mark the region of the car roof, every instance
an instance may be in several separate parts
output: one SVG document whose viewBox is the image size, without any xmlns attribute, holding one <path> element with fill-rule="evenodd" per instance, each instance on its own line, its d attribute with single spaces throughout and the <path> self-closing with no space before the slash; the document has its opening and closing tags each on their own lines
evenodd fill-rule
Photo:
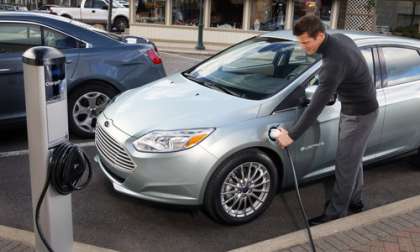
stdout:
<svg viewBox="0 0 420 252">
<path fill-rule="evenodd" d="M 42 24 L 61 31 L 70 35 L 74 35 L 80 39 L 88 42 L 92 44 L 103 46 L 110 46 L 115 45 L 114 41 L 102 35 L 96 33 L 90 30 L 84 28 L 76 24 L 74 24 L 74 20 L 59 16 L 47 13 L 33 12 L 27 12 L 18 11 L 14 12 L 0 11 L 0 21 L 2 21 L 31 22 Z"/>
<path fill-rule="evenodd" d="M 330 34 L 340 33 L 346 35 L 352 39 L 356 42 L 369 41 L 380 41 L 381 44 L 390 43 L 407 43 L 419 45 L 420 40 L 404 37 L 395 36 L 376 33 L 370 32 L 364 32 L 356 31 L 342 30 L 336 29 L 338 30 L 327 30 L 327 33 Z M 280 31 L 269 32 L 260 36 L 265 37 L 270 37 L 283 39 L 293 41 L 297 41 L 297 38 L 293 34 L 291 30 L 284 30 Z"/>
</svg>

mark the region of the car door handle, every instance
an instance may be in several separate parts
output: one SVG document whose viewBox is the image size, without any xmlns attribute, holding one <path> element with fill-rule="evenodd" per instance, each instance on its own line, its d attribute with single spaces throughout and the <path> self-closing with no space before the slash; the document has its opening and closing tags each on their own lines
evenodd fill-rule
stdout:
<svg viewBox="0 0 420 252">
<path fill-rule="evenodd" d="M 5 72 L 10 72 L 10 69 L 0 69 L 0 73 Z"/>
<path fill-rule="evenodd" d="M 92 9 L 92 13 L 95 13 L 97 11 L 93 10 Z"/>
<path fill-rule="evenodd" d="M 70 64 L 74 61 L 70 60 L 66 60 L 65 64 L 66 62 L 66 64 Z"/>
</svg>

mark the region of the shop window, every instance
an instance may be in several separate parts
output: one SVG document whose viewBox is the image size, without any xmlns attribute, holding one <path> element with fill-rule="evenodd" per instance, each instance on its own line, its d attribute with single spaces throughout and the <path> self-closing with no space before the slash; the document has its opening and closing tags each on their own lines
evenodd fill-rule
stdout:
<svg viewBox="0 0 420 252">
<path fill-rule="evenodd" d="M 212 0 L 211 3 L 211 27 L 215 27 L 225 29 L 242 29 L 243 11 L 243 0 Z"/>
<path fill-rule="evenodd" d="M 172 9 L 172 24 L 175 25 L 187 25 L 191 26 L 198 25 L 199 15 L 199 6 L 200 8 L 199 0 L 173 0 Z"/>
<path fill-rule="evenodd" d="M 286 8 L 286 0 L 256 0 L 252 2 L 251 17 L 251 29 L 256 30 L 267 31 L 282 30 L 284 29 Z"/>
<path fill-rule="evenodd" d="M 149 23 L 164 24 L 165 22 L 165 10 L 166 0 L 139 0 L 137 1 L 136 10 L 136 22 L 145 23 Z"/>
<path fill-rule="evenodd" d="M 327 29 L 331 29 L 331 14 L 332 0 L 295 0 L 294 3 L 294 19 L 295 21 L 301 17 L 312 14 L 318 16 L 322 21 Z"/>
</svg>

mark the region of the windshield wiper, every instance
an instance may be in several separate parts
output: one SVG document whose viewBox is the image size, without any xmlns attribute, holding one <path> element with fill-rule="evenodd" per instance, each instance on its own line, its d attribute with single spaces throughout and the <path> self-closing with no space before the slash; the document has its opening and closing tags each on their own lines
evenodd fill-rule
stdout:
<svg viewBox="0 0 420 252">
<path fill-rule="evenodd" d="M 200 79 L 195 77 L 188 73 L 184 73 L 183 75 L 190 80 L 191 80 L 199 84 L 212 89 L 218 90 L 231 95 L 241 97 L 241 95 L 233 91 L 229 88 L 215 82 L 207 80 Z"/>
</svg>

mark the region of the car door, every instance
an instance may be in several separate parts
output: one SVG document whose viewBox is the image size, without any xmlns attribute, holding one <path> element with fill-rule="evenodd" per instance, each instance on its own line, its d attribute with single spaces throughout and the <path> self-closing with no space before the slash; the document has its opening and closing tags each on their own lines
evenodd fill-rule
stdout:
<svg viewBox="0 0 420 252">
<path fill-rule="evenodd" d="M 326 106 L 317 119 L 317 122 L 308 129 L 297 143 L 296 151 L 302 153 L 306 153 L 305 156 L 311 159 L 306 163 L 311 164 L 306 169 L 307 172 L 303 179 L 315 177 L 334 170 L 334 165 L 336 154 L 338 138 L 338 129 L 341 106 L 340 100 L 336 100 L 334 104 Z M 362 54 L 366 60 L 373 80 L 375 81 L 377 89 L 377 98 L 380 106 L 379 111 L 379 115 L 373 130 L 369 138 L 367 148 L 365 153 L 365 157 L 372 156 L 379 151 L 381 144 L 384 117 L 385 97 L 381 88 L 381 80 L 375 68 L 375 61 L 374 52 L 376 52 L 376 48 L 366 47 L 361 49 Z M 305 85 L 309 86 L 318 85 L 318 77 L 316 73 L 309 79 Z M 298 113 L 303 113 L 304 107 Z"/>
<path fill-rule="evenodd" d="M 83 15 L 83 21 L 89 23 L 93 24 L 102 23 L 106 23 L 108 15 L 108 4 L 106 3 L 102 0 L 89 0 L 87 1 L 86 1 L 84 10 Z"/>
<path fill-rule="evenodd" d="M 84 4 L 83 8 L 81 8 L 81 19 L 83 22 L 92 24 L 96 22 L 95 21 L 96 9 L 94 9 L 93 4 L 94 0 L 86 0 Z"/>
<path fill-rule="evenodd" d="M 0 21 L 0 90 L 0 119 L 14 119 L 23 117 L 25 114 L 25 103 L 22 61 L 22 54 L 28 49 L 34 46 L 38 46 L 42 45 L 41 32 L 40 27 L 36 25 L 21 23 L 17 23 Z"/>
<path fill-rule="evenodd" d="M 388 153 L 395 153 L 408 151 L 419 146 L 420 130 L 420 115 L 419 111 L 420 105 L 420 58 L 419 49 L 410 47 L 392 46 L 384 46 L 379 49 L 385 81 L 384 82 L 385 86 L 384 90 L 387 102 L 384 126 L 384 138 L 383 143 Z"/>
</svg>

